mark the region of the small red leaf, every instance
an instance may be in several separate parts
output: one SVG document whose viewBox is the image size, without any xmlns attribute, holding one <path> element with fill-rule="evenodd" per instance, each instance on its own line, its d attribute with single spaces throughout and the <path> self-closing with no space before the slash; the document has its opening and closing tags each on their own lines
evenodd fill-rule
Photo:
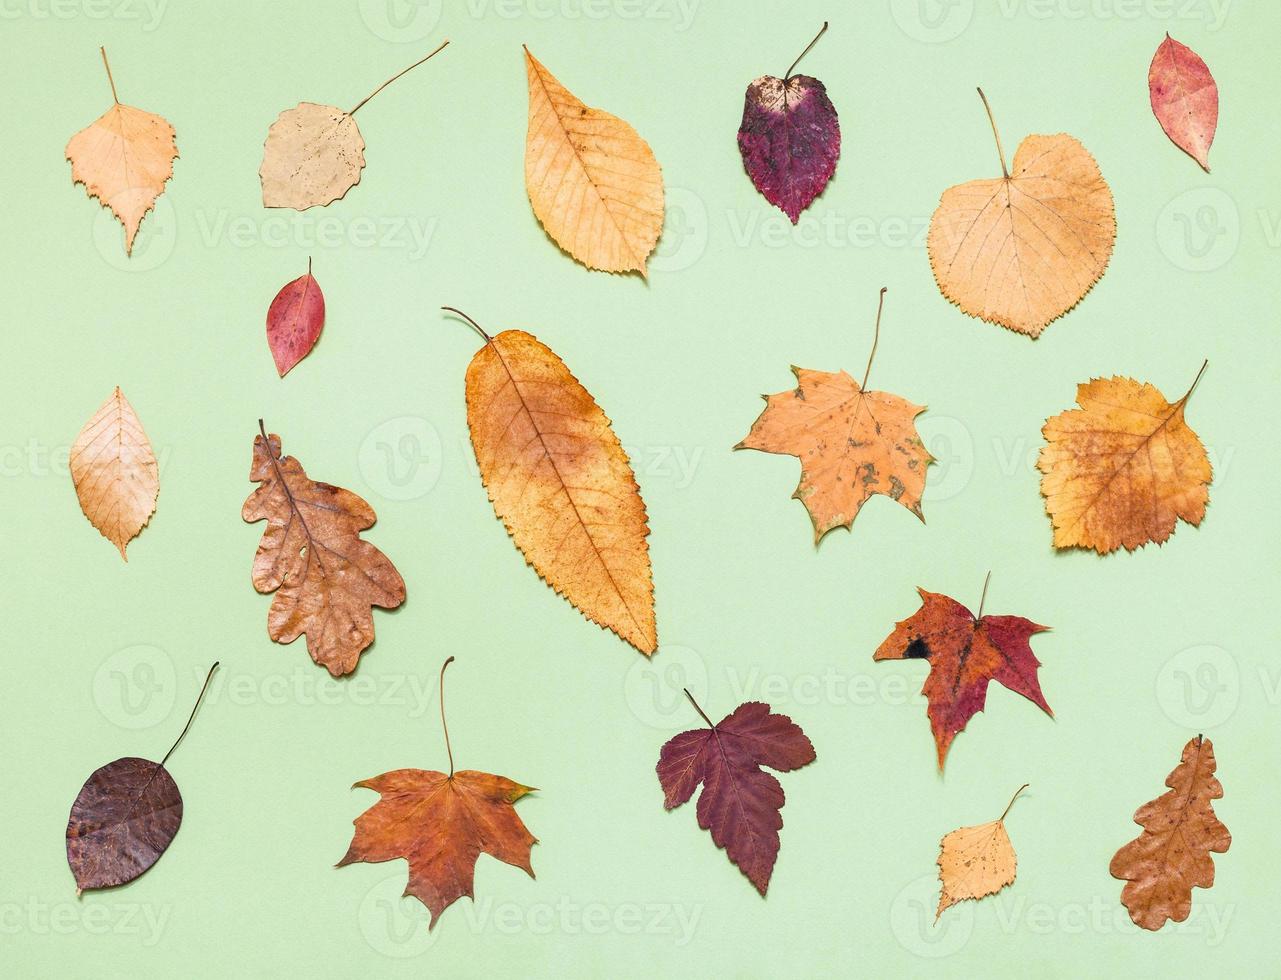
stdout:
<svg viewBox="0 0 1281 980">
<path fill-rule="evenodd" d="M 1167 33 L 1165 41 L 1158 47 L 1149 68 L 1149 87 L 1152 110 L 1165 132 L 1173 142 L 1197 161 L 1205 171 L 1209 172 L 1208 155 L 1217 127 L 1219 104 L 1217 85 L 1204 61 L 1188 47 L 1172 39 Z"/>
<path fill-rule="evenodd" d="M 704 784 L 696 807 L 699 826 L 711 832 L 714 841 L 764 896 L 780 849 L 779 831 L 783 824 L 780 811 L 786 799 L 777 778 L 759 768 L 762 764 L 778 771 L 791 771 L 815 760 L 814 748 L 801 729 L 785 715 L 771 713 L 769 706 L 759 702 L 745 702 L 716 726 L 688 731 L 674 737 L 662 747 L 656 771 L 665 794 L 665 808 L 670 810 L 688 801 L 700 783 Z"/>
<path fill-rule="evenodd" d="M 310 273 L 310 261 L 308 273 L 286 284 L 276 295 L 269 308 L 266 321 L 268 342 L 280 377 L 284 376 L 314 348 L 323 327 L 325 312 L 324 297 L 317 281 Z"/>
</svg>

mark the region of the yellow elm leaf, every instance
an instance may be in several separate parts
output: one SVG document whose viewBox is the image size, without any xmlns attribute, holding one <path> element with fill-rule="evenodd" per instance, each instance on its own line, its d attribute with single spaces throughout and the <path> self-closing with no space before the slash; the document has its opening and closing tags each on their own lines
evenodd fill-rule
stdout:
<svg viewBox="0 0 1281 980">
<path fill-rule="evenodd" d="M 1204 518 L 1212 472 L 1204 446 L 1185 420 L 1185 407 L 1192 389 L 1172 405 L 1154 386 L 1123 377 L 1097 378 L 1078 386 L 1077 399 L 1080 408 L 1067 410 L 1048 420 L 1041 430 L 1046 440 L 1037 462 L 1042 475 L 1041 488 L 1052 523 L 1055 548 L 1093 548 L 1102 555 L 1123 547 L 1130 551 L 1150 542 L 1161 543 L 1170 538 L 1179 517 L 1195 526 Z"/>
<path fill-rule="evenodd" d="M 69 467 L 81 509 L 90 523 L 115 545 L 126 561 L 126 546 L 148 522 L 155 509 L 159 488 L 158 467 L 151 445 L 133 408 L 117 386 L 113 393 L 81 430 L 70 451 Z"/>
<path fill-rule="evenodd" d="M 946 908 L 966 899 L 979 899 L 997 892 L 1015 880 L 1017 863 L 1016 855 L 1004 826 L 1004 820 L 1015 800 L 1027 784 L 1014 794 L 1004 813 L 995 821 L 952 831 L 942 838 L 937 861 L 941 886 L 939 906 L 936 912 L 936 920 Z"/>
<path fill-rule="evenodd" d="M 104 50 L 102 54 L 115 103 L 100 117 L 69 140 L 64 154 L 72 166 L 73 183 L 83 184 L 90 197 L 96 197 L 115 214 L 124 227 L 126 253 L 131 254 L 133 244 L 143 218 L 152 209 L 166 182 L 173 175 L 172 162 L 178 155 L 173 128 L 163 117 L 119 102 Z"/>
<path fill-rule="evenodd" d="M 646 260 L 657 243 L 665 219 L 661 170 L 648 144 L 626 122 L 602 110 L 586 106 L 570 92 L 526 49 L 525 54 L 529 95 L 529 112 L 525 159 L 526 187 L 533 211 L 551 238 L 575 259 L 590 268 L 613 272 L 637 271 L 646 275 Z"/>
</svg>

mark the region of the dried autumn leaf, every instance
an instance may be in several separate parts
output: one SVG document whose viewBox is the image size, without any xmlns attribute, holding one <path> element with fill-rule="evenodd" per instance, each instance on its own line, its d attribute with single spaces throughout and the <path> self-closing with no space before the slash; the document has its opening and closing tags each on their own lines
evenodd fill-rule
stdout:
<svg viewBox="0 0 1281 980">
<path fill-rule="evenodd" d="M 148 522 L 155 510 L 159 487 L 158 466 L 150 443 L 134 410 L 117 386 L 113 393 L 82 428 L 70 450 L 69 467 L 81 509 L 90 523 L 118 548 L 123 559 L 127 560 L 126 547 Z"/>
<path fill-rule="evenodd" d="M 1113 197 L 1092 156 L 1076 138 L 1065 134 L 1027 136 L 1016 150 L 1012 174 L 1007 165 L 993 118 L 992 123 L 1004 176 L 998 179 L 972 181 L 945 190 L 930 223 L 927 244 L 933 274 L 943 295 L 967 314 L 1036 338 L 1051 321 L 1071 310 L 1103 275 L 1112 252 L 1116 229 Z"/>
<path fill-rule="evenodd" d="M 1004 826 L 1004 820 L 1017 797 L 1026 788 L 1026 784 L 1016 792 L 1000 818 L 988 823 L 954 830 L 942 838 L 937 861 L 941 888 L 936 920 L 946 908 L 968 899 L 977 900 L 1000 891 L 1015 880 L 1017 863 L 1016 854 Z"/>
<path fill-rule="evenodd" d="M 246 500 L 241 515 L 245 522 L 269 521 L 255 555 L 252 578 L 256 591 L 275 594 L 268 614 L 268 634 L 273 641 L 287 644 L 306 634 L 309 655 L 336 677 L 355 670 L 361 653 L 374 641 L 373 606 L 392 610 L 405 601 L 405 585 L 394 565 L 378 548 L 360 537 L 376 521 L 375 512 L 363 499 L 347 490 L 309 479 L 296 457 L 282 456 L 280 436 L 264 432 L 255 438 L 250 480 L 261 483 Z"/>
<path fill-rule="evenodd" d="M 1176 41 L 1167 32 L 1165 41 L 1159 46 L 1150 65 L 1148 81 L 1152 110 L 1168 137 L 1181 149 L 1193 157 L 1205 171 L 1209 172 L 1208 155 L 1217 127 L 1219 104 L 1217 85 L 1206 64 L 1192 49 Z"/>
<path fill-rule="evenodd" d="M 532 845 L 537 843 L 514 809 L 514 803 L 534 789 L 503 777 L 477 771 L 455 771 L 446 727 L 445 736 L 451 773 L 410 769 L 395 770 L 353 785 L 380 793 L 380 800 L 357 818 L 352 842 L 339 867 L 358 862 L 377 863 L 400 859 L 408 861 L 409 876 L 405 894 L 418 898 L 430 911 L 430 930 L 444 910 L 460 897 L 474 898 L 474 868 L 480 853 L 486 853 L 535 877 L 530 860 Z M 444 669 L 455 658 L 449 657 L 440 671 L 443 680 Z"/>
<path fill-rule="evenodd" d="M 1168 919 L 1179 923 L 1189 918 L 1193 887 L 1210 888 L 1214 883 L 1215 869 L 1211 853 L 1224 853 L 1230 848 L 1231 834 L 1213 812 L 1212 801 L 1224 797 L 1222 786 L 1215 776 L 1216 762 L 1211 742 L 1199 735 L 1186 743 L 1179 765 L 1170 773 L 1165 784 L 1171 791 L 1137 809 L 1133 820 L 1144 828 L 1139 837 L 1122 847 L 1112 858 L 1109 869 L 1114 878 L 1126 881 L 1121 898 L 1135 924 L 1147 930 L 1159 930 Z"/>
<path fill-rule="evenodd" d="M 468 321 L 486 341 L 470 362 L 466 375 L 467 420 L 480 474 L 496 513 L 531 566 L 551 586 L 593 622 L 612 631 L 648 656 L 657 646 L 646 512 L 630 463 L 604 412 L 555 353 L 523 330 L 508 330 L 491 337 L 466 315 L 446 307 Z"/>
<path fill-rule="evenodd" d="M 759 768 L 763 765 L 784 773 L 814 762 L 815 750 L 801 728 L 785 715 L 772 713 L 767 703 L 744 702 L 717 725 L 712 723 L 686 690 L 686 694 L 709 727 L 685 732 L 673 737 L 662 748 L 656 770 L 665 795 L 664 806 L 669 811 L 689 801 L 700 782 L 703 786 L 697 805 L 698 825 L 711 833 L 714 842 L 754 885 L 761 895 L 765 896 L 780 847 L 781 811 L 786 799 L 778 779 Z"/>
<path fill-rule="evenodd" d="M 917 588 L 923 604 L 917 612 L 900 623 L 875 652 L 873 660 L 926 659 L 931 667 L 922 690 L 928 701 L 927 712 L 936 743 L 939 769 L 943 769 L 950 743 L 976 713 L 984 710 L 988 685 L 992 679 L 1028 699 L 1052 717 L 1053 713 L 1041 692 L 1037 671 L 1041 665 L 1030 648 L 1030 637 L 1049 628 L 1017 616 L 982 616 L 982 603 L 977 617 L 955 599 Z"/>
<path fill-rule="evenodd" d="M 834 172 L 840 153 L 840 133 L 838 116 L 822 82 L 810 76 L 792 74 L 793 69 L 828 28 L 825 21 L 823 27 L 782 78 L 766 75 L 757 78 L 747 88 L 743 116 L 738 135 L 738 144 L 746 171 L 758 191 L 772 204 L 783 210 L 795 225 L 801 213 L 823 191 Z"/>
<path fill-rule="evenodd" d="M 1173 533 L 1178 517 L 1195 526 L 1204 518 L 1212 472 L 1204 446 L 1185 420 L 1185 406 L 1196 383 L 1173 405 L 1154 386 L 1121 376 L 1078 384 L 1077 399 L 1080 408 L 1067 410 L 1048 420 L 1041 430 L 1047 444 L 1040 451 L 1038 467 L 1042 473 L 1041 489 L 1053 527 L 1053 541 L 1055 548 L 1092 548 L 1104 555 L 1122 546 L 1131 551 L 1149 542 L 1163 543 Z"/>
<path fill-rule="evenodd" d="M 526 188 L 534 213 L 550 237 L 571 256 L 589 268 L 612 272 L 638 271 L 646 275 L 646 260 L 658 241 L 665 217 L 661 170 L 649 146 L 628 123 L 604 111 L 586 106 L 564 87 L 525 48 L 529 101 L 525 162 Z"/>
<path fill-rule="evenodd" d="M 115 103 L 99 118 L 71 138 L 66 147 L 65 156 L 71 162 L 73 183 L 82 183 L 90 197 L 95 197 L 115 214 L 124 227 L 126 254 L 131 254 L 133 244 L 143 218 L 153 207 L 173 171 L 172 162 L 178 155 L 173 127 L 162 117 L 119 102 L 104 49 L 101 51 Z"/>
<path fill-rule="evenodd" d="M 269 128 L 259 173 L 264 207 L 287 207 L 302 211 L 314 206 L 324 206 L 343 197 L 360 179 L 364 164 L 364 141 L 354 118 L 356 112 L 387 85 L 431 58 L 450 42 L 445 41 L 427 56 L 386 81 L 348 112 L 334 106 L 305 102 L 281 112 Z"/>
<path fill-rule="evenodd" d="M 120 885 L 139 877 L 158 860 L 175 838 L 183 817 L 183 802 L 177 785 L 164 765 L 187 732 L 217 664 L 213 663 L 185 727 L 160 763 L 134 757 L 121 758 L 96 770 L 84 784 L 72 805 L 66 830 L 67 859 L 77 885 L 77 892 Z"/>
<path fill-rule="evenodd" d="M 288 283 L 277 293 L 268 310 L 266 324 L 268 343 L 280 377 L 284 377 L 299 361 L 309 354 L 318 340 L 324 324 L 325 308 L 323 292 L 311 272 L 310 259 L 307 274 Z"/>
<path fill-rule="evenodd" d="M 845 372 L 829 373 L 793 367 L 799 385 L 794 389 L 764 397 L 768 404 L 744 440 L 734 447 L 796 456 L 802 462 L 801 480 L 793 496 L 805 505 L 814 526 L 815 544 L 834 526 L 851 526 L 864 503 L 878 493 L 897 501 L 923 521 L 921 506 L 928 466 L 933 460 L 920 438 L 913 419 L 926 409 L 893 394 L 866 389 L 871 357 L 861 385 Z M 878 306 L 877 331 L 879 335 L 880 310 Z"/>
</svg>

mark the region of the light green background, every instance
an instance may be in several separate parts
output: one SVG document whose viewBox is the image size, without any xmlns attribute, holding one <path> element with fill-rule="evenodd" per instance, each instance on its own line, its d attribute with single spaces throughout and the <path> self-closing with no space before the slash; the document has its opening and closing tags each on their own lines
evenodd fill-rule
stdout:
<svg viewBox="0 0 1281 980">
<path fill-rule="evenodd" d="M 156 17 L 138 0 L 3 0 L 5 332 L 0 432 L 4 594 L 0 961 L 10 976 L 800 976 L 839 972 L 885 976 L 1275 975 L 1278 652 L 1276 646 L 1277 158 L 1276 4 L 1196 0 L 1007 0 L 970 4 L 862 3 L 486 0 L 441 4 L 170 2 Z M 476 336 L 437 310 L 458 305 L 492 329 L 525 327 L 557 351 L 605 408 L 632 454 L 649 512 L 661 650 L 651 663 L 586 621 L 528 570 L 494 517 L 473 468 L 461 392 Z M 1084 303 L 1035 342 L 966 317 L 939 297 L 923 247 L 923 226 L 946 186 L 998 172 L 976 85 L 988 92 L 1010 154 L 1025 133 L 1072 132 L 1095 154 L 1116 198 L 1119 236 L 1108 272 Z M 1080 380 L 1130 374 L 1177 398 L 1207 356 L 1211 363 L 1187 414 L 1216 466 L 1207 519 L 1133 555 L 1054 554 L 1034 466 L 1042 420 L 1070 406 Z M 360 492 L 380 516 L 369 536 L 402 570 L 410 598 L 398 613 L 376 613 L 377 640 L 353 680 L 331 682 L 299 644 L 273 646 L 248 572 L 261 529 L 239 520 L 259 415 L 316 477 Z M 731 450 L 761 409 L 758 394 L 790 387 L 789 364 L 862 370 L 879 286 L 890 287 L 872 385 L 930 406 L 920 425 L 934 454 L 923 525 L 884 498 L 814 549 L 792 459 Z M 578 96 L 630 120 L 662 161 L 670 216 L 649 282 L 588 272 L 558 251 L 531 216 L 521 177 L 526 98 L 522 41 Z M 474 903 L 457 902 L 429 937 L 400 863 L 333 868 L 371 794 L 349 784 L 396 767 L 443 768 L 434 674 L 451 653 L 449 708 L 457 762 L 540 786 L 518 809 L 536 837 L 536 879 L 482 856 Z M 787 794 L 780 860 L 764 901 L 697 827 L 693 804 L 666 815 L 653 767 L 663 741 L 699 721 L 677 693 L 687 683 L 717 719 L 746 697 L 763 698 L 804 726 L 818 762 L 781 778 Z M 938 776 L 920 690 L 925 664 L 871 662 L 874 646 L 917 606 L 916 585 L 974 602 L 990 568 L 989 612 L 1020 614 L 1054 627 L 1034 642 L 1053 719 L 996 685 Z M 1213 738 L 1227 795 L 1216 807 L 1235 839 L 1186 923 L 1148 935 L 1130 926 L 1107 866 L 1192 734 Z M 84 777 L 114 757 L 164 754 L 213 659 L 224 667 L 172 769 L 187 804 L 181 833 L 158 865 L 132 885 L 76 899 L 64 852 L 64 819 Z M 745 84 L 788 63 L 825 17 L 833 26 L 803 67 L 824 80 L 841 116 L 843 152 L 835 179 L 795 230 L 749 186 L 734 142 Z M 109 105 L 97 44 L 107 44 L 121 98 L 172 120 L 182 157 L 129 262 L 117 224 L 70 181 L 63 145 Z M 368 168 L 344 201 L 299 215 L 262 209 L 256 172 L 269 122 L 301 99 L 349 106 L 447 35 L 454 44 L 360 110 Z M 81 516 L 65 466 L 67 446 L 116 383 L 133 402 L 162 461 L 159 508 L 124 562 Z M 1166 30 L 1208 59 L 1224 103 L 1209 176 L 1165 139 L 1147 106 L 1146 65 Z M 932 922 L 938 838 L 955 827 L 994 819 L 1020 783 L 1032 783 L 1007 820 L 1020 868 L 1012 888 Z M 278 286 L 302 273 L 310 255 L 328 301 L 318 349 L 282 382 L 265 347 L 263 315 Z"/>
</svg>

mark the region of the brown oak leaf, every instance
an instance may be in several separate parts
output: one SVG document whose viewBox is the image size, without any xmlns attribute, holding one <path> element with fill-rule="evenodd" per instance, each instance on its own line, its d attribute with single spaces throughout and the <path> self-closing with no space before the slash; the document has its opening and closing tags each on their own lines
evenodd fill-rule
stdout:
<svg viewBox="0 0 1281 980">
<path fill-rule="evenodd" d="M 836 526 L 851 527 L 863 504 L 878 493 L 897 501 L 924 522 L 921 506 L 928 466 L 934 461 L 918 434 L 914 419 L 926 409 L 891 393 L 866 390 L 871 366 L 871 358 L 861 384 L 844 371 L 831 373 L 791 367 L 799 382 L 795 389 L 763 397 L 768 403 L 745 439 L 734 447 L 795 456 L 801 461 L 801 478 L 793 497 L 802 501 L 813 522 L 815 543 Z M 881 313 L 878 307 L 877 332 Z"/>
<path fill-rule="evenodd" d="M 1213 811 L 1212 801 L 1223 797 L 1223 787 L 1215 777 L 1216 762 L 1211 742 L 1199 735 L 1185 745 L 1179 765 L 1170 773 L 1165 784 L 1171 791 L 1137 809 L 1133 820 L 1144 828 L 1139 837 L 1122 847 L 1112 858 L 1109 870 L 1114 877 L 1126 881 L 1121 898 L 1133 921 L 1142 928 L 1156 931 L 1169 919 L 1179 923 L 1189 918 L 1193 887 L 1209 888 L 1214 884 L 1215 868 L 1211 854 L 1227 852 L 1232 836 Z"/>
<path fill-rule="evenodd" d="M 309 479 L 296 457 L 282 456 L 280 436 L 267 434 L 260 421 L 261 434 L 255 438 L 250 480 L 262 484 L 246 499 L 241 516 L 246 522 L 269 521 L 254 558 L 252 581 L 259 593 L 275 593 L 268 615 L 268 634 L 273 641 L 289 644 L 305 633 L 310 657 L 336 677 L 354 671 L 362 651 L 374 641 L 373 606 L 391 610 L 405 601 L 405 585 L 394 564 L 376 547 L 359 536 L 376 522 L 375 512 L 363 499 L 347 490 Z"/>
<path fill-rule="evenodd" d="M 415 896 L 431 911 L 429 930 L 448 906 L 462 896 L 474 899 L 474 868 L 480 853 L 486 853 L 533 876 L 531 846 L 537 842 L 515 811 L 514 803 L 535 789 L 506 778 L 479 771 L 454 771 L 447 727 L 445 737 L 451 773 L 413 769 L 396 770 L 354 784 L 379 793 L 381 798 L 354 821 L 355 831 L 349 848 L 338 867 L 358 862 L 377 863 L 404 858 L 410 866 L 405 895 Z M 450 656 L 441 669 L 442 683 L 445 668 L 455 659 Z M 442 697 L 442 725 L 445 717 Z"/>
</svg>

